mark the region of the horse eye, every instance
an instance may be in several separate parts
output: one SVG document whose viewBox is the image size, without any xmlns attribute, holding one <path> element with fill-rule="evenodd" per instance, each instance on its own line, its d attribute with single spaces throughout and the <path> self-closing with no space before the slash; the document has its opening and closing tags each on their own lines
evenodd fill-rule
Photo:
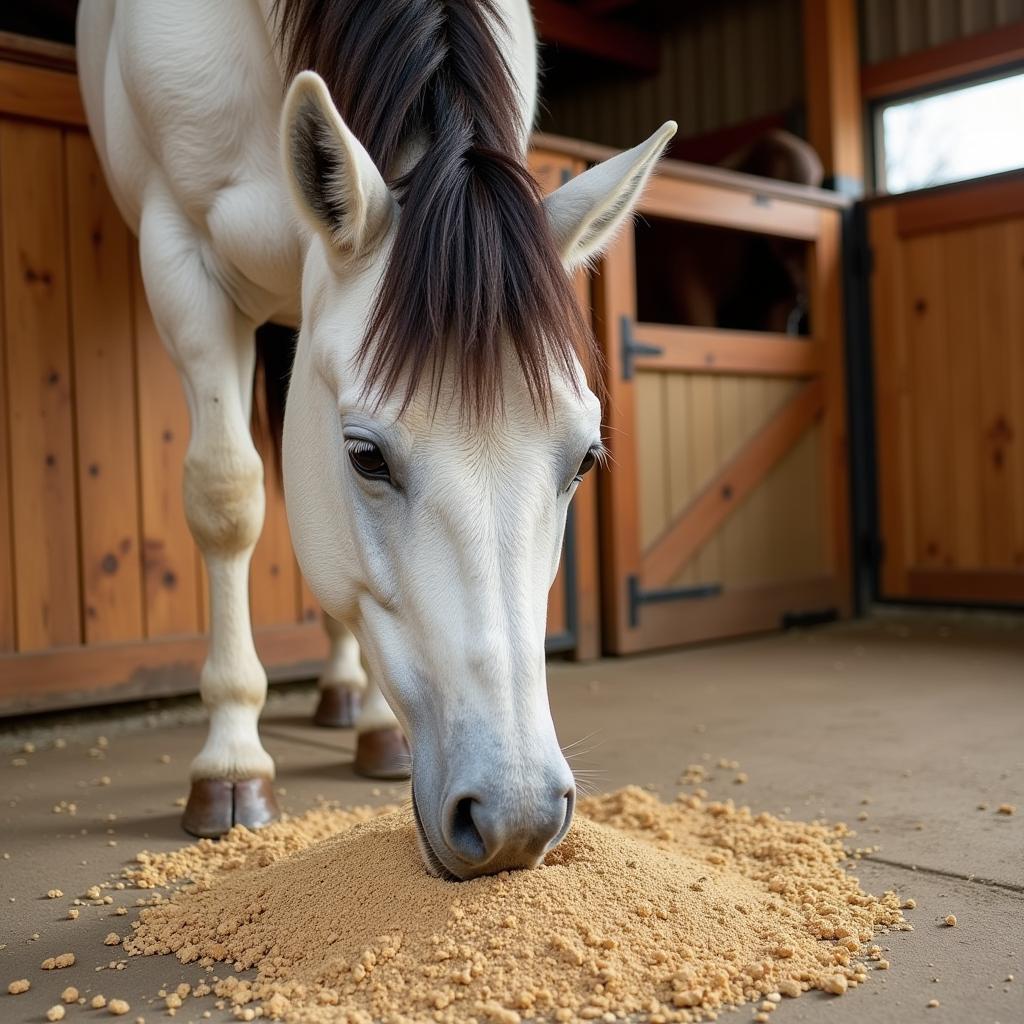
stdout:
<svg viewBox="0 0 1024 1024">
<path fill-rule="evenodd" d="M 577 480 L 581 480 L 583 476 L 593 468 L 597 460 L 597 455 L 596 450 L 592 449 L 587 452 L 580 465 L 575 478 Z"/>
<path fill-rule="evenodd" d="M 357 473 L 368 479 L 390 481 L 390 473 L 389 468 L 378 446 L 369 441 L 361 440 L 355 440 L 348 443 L 348 451 L 350 460 Z"/>
</svg>

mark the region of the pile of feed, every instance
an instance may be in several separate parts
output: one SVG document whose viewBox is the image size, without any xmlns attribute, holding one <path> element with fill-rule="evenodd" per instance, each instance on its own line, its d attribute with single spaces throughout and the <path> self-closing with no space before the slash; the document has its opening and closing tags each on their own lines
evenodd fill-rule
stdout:
<svg viewBox="0 0 1024 1024">
<path fill-rule="evenodd" d="M 708 1020 L 720 1007 L 765 999 L 761 1020 L 780 998 L 815 988 L 838 994 L 867 978 L 861 957 L 877 932 L 906 927 L 895 894 L 869 896 L 843 868 L 845 827 L 792 822 L 684 794 L 668 805 L 642 789 L 631 788 L 583 801 L 568 837 L 540 868 L 453 884 L 429 877 L 421 864 L 409 809 L 316 810 L 254 834 L 238 828 L 218 844 L 206 841 L 168 855 L 142 854 L 130 875 L 137 885 L 157 887 L 188 878 L 192 881 L 143 911 L 124 947 L 132 954 L 174 953 L 184 963 L 231 963 L 235 971 L 256 968 L 252 981 L 219 972 L 214 993 L 264 1017 L 305 1022 L 433 1021 L 513 1023 L 523 1019 L 615 1020 L 631 1014 L 654 1022 Z"/>
</svg>

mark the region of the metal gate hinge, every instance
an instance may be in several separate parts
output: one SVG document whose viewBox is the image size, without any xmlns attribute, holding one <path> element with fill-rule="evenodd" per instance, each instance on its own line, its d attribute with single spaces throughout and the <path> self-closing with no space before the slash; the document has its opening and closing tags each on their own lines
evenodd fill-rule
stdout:
<svg viewBox="0 0 1024 1024">
<path fill-rule="evenodd" d="M 650 356 L 654 357 L 664 355 L 663 347 L 648 344 L 637 341 L 633 332 L 633 321 L 628 315 L 622 314 L 620 319 L 622 379 L 630 380 L 634 377 L 635 369 L 635 359 L 639 356 Z"/>
</svg>

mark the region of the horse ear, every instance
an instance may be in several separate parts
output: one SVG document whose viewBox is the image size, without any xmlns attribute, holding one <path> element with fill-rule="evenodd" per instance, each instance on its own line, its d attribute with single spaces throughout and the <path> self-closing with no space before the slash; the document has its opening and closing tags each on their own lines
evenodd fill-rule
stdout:
<svg viewBox="0 0 1024 1024">
<path fill-rule="evenodd" d="M 585 171 L 544 199 L 544 206 L 564 265 L 570 270 L 599 256 L 609 244 L 615 233 L 630 214 L 657 160 L 677 129 L 676 121 L 668 121 L 643 143 Z"/>
<path fill-rule="evenodd" d="M 282 116 L 281 143 L 285 174 L 300 212 L 311 228 L 320 234 L 331 251 L 343 258 L 358 257 L 380 240 L 390 224 L 397 208 L 396 202 L 375 163 L 341 118 L 322 79 L 313 71 L 304 71 L 294 78 L 285 101 Z"/>
</svg>

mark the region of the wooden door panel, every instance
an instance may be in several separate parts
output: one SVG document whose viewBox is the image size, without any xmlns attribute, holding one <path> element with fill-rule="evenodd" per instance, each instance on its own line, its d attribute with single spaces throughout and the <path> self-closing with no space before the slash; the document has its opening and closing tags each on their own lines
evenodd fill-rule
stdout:
<svg viewBox="0 0 1024 1024">
<path fill-rule="evenodd" d="M 613 469 L 604 482 L 606 628 L 612 650 L 625 652 L 778 626 L 784 615 L 830 610 L 843 615 L 849 608 L 849 543 L 845 513 L 845 410 L 841 407 L 843 346 L 838 314 L 823 307 L 838 300 L 838 272 L 821 253 L 838 260 L 838 214 L 811 207 L 781 216 L 778 234 L 811 240 L 812 323 L 820 326 L 814 338 L 636 322 L 635 235 L 629 227 L 603 261 L 597 288 L 598 318 L 607 362 L 608 398 L 606 414 Z M 641 205 L 641 213 L 695 218 L 689 182 L 658 179 Z M 745 203 L 729 195 L 701 209 L 700 222 L 767 232 L 770 216 L 761 208 L 748 224 L 740 219 Z"/>
<path fill-rule="evenodd" d="M 1024 187 L 1024 174 L 989 182 L 980 181 L 876 203 L 869 209 L 869 240 L 873 252 L 872 313 L 878 447 L 879 532 L 882 545 L 880 584 L 882 597 L 960 602 L 1024 603 L 1024 234 L 1020 195 Z"/>
</svg>

